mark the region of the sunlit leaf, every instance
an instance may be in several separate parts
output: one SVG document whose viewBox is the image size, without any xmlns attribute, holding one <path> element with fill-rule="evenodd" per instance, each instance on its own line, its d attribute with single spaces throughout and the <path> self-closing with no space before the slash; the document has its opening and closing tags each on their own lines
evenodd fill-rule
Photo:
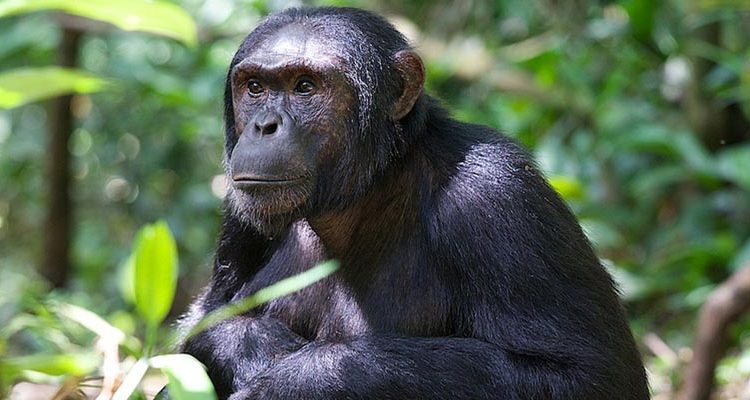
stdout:
<svg viewBox="0 0 750 400">
<path fill-rule="evenodd" d="M 106 22 L 126 31 L 141 31 L 168 37 L 181 41 L 188 45 L 194 45 L 197 41 L 197 32 L 195 24 L 190 15 L 177 5 L 163 1 L 133 0 L 6 0 L 0 2 L 0 17 L 37 11 L 55 10 L 87 18 Z"/>
<path fill-rule="evenodd" d="M 4 369 L 6 374 L 9 371 L 32 371 L 55 376 L 66 375 L 83 376 L 91 372 L 96 369 L 100 362 L 100 358 L 95 354 L 91 353 L 68 353 L 66 354 L 36 354 L 25 356 L 4 358 L 0 363 L 0 369 Z"/>
<path fill-rule="evenodd" d="M 119 267 L 118 273 L 119 275 L 118 284 L 120 292 L 124 299 L 130 304 L 135 304 L 135 290 L 134 286 L 135 282 L 135 255 L 133 252 Z"/>
<path fill-rule="evenodd" d="M 38 68 L 22 68 L 0 73 L 0 108 L 13 108 L 27 103 L 72 93 L 89 93 L 98 91 L 104 88 L 107 83 L 103 80 L 79 70 L 56 67 L 42 67 Z"/>
<path fill-rule="evenodd" d="M 134 253 L 135 257 L 135 278 L 134 285 L 136 309 L 141 317 L 152 327 L 158 325 L 166 316 L 171 306 L 175 292 L 177 276 L 177 253 L 175 241 L 165 221 L 159 221 L 154 224 L 148 225 L 142 228 L 137 235 Z"/>
<path fill-rule="evenodd" d="M 197 360 L 191 356 L 186 354 L 170 354 L 151 358 L 150 363 L 152 367 L 160 369 L 167 375 L 169 382 L 168 384 L 170 397 L 176 400 L 211 400 L 216 399 L 215 391 L 203 365 Z"/>
<path fill-rule="evenodd" d="M 569 200 L 572 199 L 582 199 L 585 193 L 584 188 L 581 182 L 571 177 L 558 175 L 549 177 L 548 180 L 551 186 L 564 198 Z"/>
<path fill-rule="evenodd" d="M 116 328 L 104 319 L 95 313 L 87 309 L 71 304 L 60 304 L 54 308 L 59 314 L 76 322 L 98 335 L 100 337 L 118 344 L 125 340 L 125 334 L 120 330 Z"/>
</svg>

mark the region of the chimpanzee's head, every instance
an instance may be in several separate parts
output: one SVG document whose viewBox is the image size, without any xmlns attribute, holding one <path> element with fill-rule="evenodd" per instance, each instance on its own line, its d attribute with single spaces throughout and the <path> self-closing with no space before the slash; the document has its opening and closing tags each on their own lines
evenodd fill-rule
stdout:
<svg viewBox="0 0 750 400">
<path fill-rule="evenodd" d="M 322 8 L 318 9 L 291 9 L 268 18 L 244 40 L 231 63 L 226 83 L 225 102 L 226 141 L 225 158 L 230 187 L 228 202 L 230 211 L 268 235 L 277 233 L 294 220 L 318 212 L 344 208 L 367 191 L 373 180 L 404 152 L 420 129 L 412 127 L 422 119 L 419 103 L 424 79 L 424 67 L 419 57 L 411 51 L 402 35 L 380 17 L 362 10 Z"/>
</svg>

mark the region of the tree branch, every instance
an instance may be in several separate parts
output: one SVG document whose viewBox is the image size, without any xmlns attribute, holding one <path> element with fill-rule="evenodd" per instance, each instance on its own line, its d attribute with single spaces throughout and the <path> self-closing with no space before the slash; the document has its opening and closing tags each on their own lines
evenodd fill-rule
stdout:
<svg viewBox="0 0 750 400">
<path fill-rule="evenodd" d="M 693 350 L 693 356 L 687 368 L 682 387 L 676 399 L 683 400 L 709 400 L 714 382 L 714 371 L 725 350 L 726 342 L 726 331 L 731 324 L 737 321 L 750 306 L 750 263 L 733 274 L 716 289 L 712 293 L 700 310 L 697 334 Z"/>
</svg>

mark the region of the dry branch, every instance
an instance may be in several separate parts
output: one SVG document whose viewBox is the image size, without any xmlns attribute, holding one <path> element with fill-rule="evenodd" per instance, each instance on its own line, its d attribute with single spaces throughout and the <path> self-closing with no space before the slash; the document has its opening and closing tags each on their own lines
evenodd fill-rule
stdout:
<svg viewBox="0 0 750 400">
<path fill-rule="evenodd" d="M 750 263 L 734 273 L 713 292 L 700 310 L 697 335 L 693 350 L 693 356 L 687 368 L 682 387 L 677 398 L 681 400 L 709 400 L 713 386 L 715 367 L 724 353 L 726 342 L 726 333 L 729 325 L 737 321 L 740 317 L 750 306 Z"/>
</svg>

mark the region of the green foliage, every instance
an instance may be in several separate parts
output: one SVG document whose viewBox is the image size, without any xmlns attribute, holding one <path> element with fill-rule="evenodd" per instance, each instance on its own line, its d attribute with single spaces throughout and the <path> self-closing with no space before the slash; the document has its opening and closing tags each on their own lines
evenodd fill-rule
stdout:
<svg viewBox="0 0 750 400">
<path fill-rule="evenodd" d="M 170 395 L 176 399 L 187 400 L 211 400 L 216 398 L 213 386 L 205 372 L 205 368 L 201 363 L 191 356 L 186 354 L 170 354 L 151 358 L 150 362 L 152 367 L 162 370 L 169 377 L 169 385 Z"/>
<path fill-rule="evenodd" d="M 0 381 L 5 382 L 11 382 L 25 371 L 31 371 L 49 375 L 53 375 L 57 376 L 64 375 L 83 376 L 94 371 L 100 362 L 100 358 L 96 355 L 92 353 L 81 353 L 77 354 L 35 354 L 24 356 L 7 358 L 0 361 L 0 372 L 3 376 Z"/>
<path fill-rule="evenodd" d="M 579 200 L 583 198 L 585 190 L 580 181 L 568 176 L 551 176 L 547 178 L 550 184 L 559 194 L 561 196 L 569 200 Z"/>
<path fill-rule="evenodd" d="M 426 61 L 429 92 L 440 97 L 459 119 L 491 125 L 516 138 L 533 152 L 555 189 L 567 199 L 605 263 L 620 284 L 638 341 L 647 333 L 655 333 L 680 355 L 693 339 L 695 313 L 708 294 L 726 275 L 750 262 L 750 146 L 747 133 L 724 137 L 727 126 L 749 120 L 750 110 L 750 10 L 745 1 L 649 1 L 641 0 L 564 2 L 511 0 L 496 2 L 313 0 L 304 3 L 363 6 L 410 21 L 403 25 L 417 33 L 415 47 Z M 0 280 L 0 358 L 15 365 L 30 355 L 88 354 L 101 329 L 82 314 L 58 305 L 72 303 L 94 312 L 121 335 L 122 370 L 128 370 L 141 359 L 131 378 L 138 385 L 140 371 L 149 374 L 147 354 L 159 354 L 164 332 L 139 334 L 162 321 L 175 277 L 134 282 L 135 260 L 128 251 L 135 231 L 146 222 L 162 219 L 172 228 L 182 270 L 176 304 L 182 305 L 206 281 L 217 234 L 222 194 L 222 91 L 226 68 L 236 46 L 265 14 L 290 5 L 283 1 L 245 0 L 107 1 L 0 0 L 0 62 L 7 71 L 54 64 L 57 33 L 52 13 L 13 14 L 49 8 L 109 23 L 119 28 L 146 31 L 158 36 L 128 34 L 113 29 L 85 34 L 79 54 L 81 72 L 112 85 L 84 91 L 63 77 L 48 79 L 35 70 L 30 80 L 0 78 L 0 104 L 14 109 L 0 112 Z M 68 290 L 51 293 L 31 271 L 41 247 L 39 230 L 45 215 L 44 136 L 47 110 L 33 101 L 55 93 L 34 94 L 65 84 L 73 94 L 77 129 L 70 141 L 76 210 L 73 282 Z M 682 365 L 656 356 L 644 347 L 657 396 L 669 397 Z M 720 367 L 719 377 L 722 384 L 746 376 L 747 352 L 738 351 Z M 0 368 L 0 398 L 6 384 L 19 379 L 61 383 L 28 368 Z M 129 308 L 136 300 L 136 284 L 156 290 L 140 296 L 159 296 L 158 308 Z M 182 6 L 196 23 L 150 10 Z M 746 347 L 750 340 L 739 328 L 731 334 L 733 342 Z M 85 362 L 65 376 L 84 373 Z M 229 316 L 246 308 L 224 310 Z"/>
<path fill-rule="evenodd" d="M 32 12 L 52 10 L 61 11 L 66 13 L 109 23 L 123 30 L 147 32 L 176 39 L 192 46 L 196 44 L 197 40 L 196 26 L 191 16 L 178 6 L 164 1 L 132 0 L 79 0 L 75 1 L 65 0 L 2 0 L 0 4 L 0 17 Z"/>
<path fill-rule="evenodd" d="M 743 146 L 735 146 L 724 151 L 719 154 L 716 161 L 716 169 L 719 175 L 726 180 L 735 184 L 750 193 L 750 144 Z"/>
<path fill-rule="evenodd" d="M 658 3 L 653 1 L 645 0 L 627 0 L 621 2 L 629 17 L 630 26 L 635 37 L 640 40 L 649 40 L 653 32 L 654 24 L 654 18 L 658 8 Z"/>
<path fill-rule="evenodd" d="M 140 317 L 144 319 L 150 329 L 156 329 L 166 316 L 172 304 L 177 282 L 177 248 L 171 232 L 165 221 L 159 221 L 154 224 L 145 226 L 138 232 L 132 257 L 134 261 L 133 285 L 135 296 L 135 305 Z"/>
<path fill-rule="evenodd" d="M 0 18 L 37 11 L 45 11 L 54 10 L 91 19 L 110 23 L 124 30 L 149 32 L 155 34 L 173 38 L 191 46 L 195 46 L 197 39 L 196 27 L 191 17 L 181 8 L 173 4 L 157 1 L 125 0 L 85 0 L 79 1 L 57 0 L 2 0 L 0 4 Z M 85 72 L 74 69 L 54 67 L 42 67 L 40 68 L 24 68 L 0 73 L 0 109 L 17 107 L 24 104 L 65 94 L 77 93 L 82 94 L 95 92 L 105 88 L 105 81 Z"/>
<path fill-rule="evenodd" d="M 157 329 L 171 308 L 177 283 L 178 258 L 175 240 L 166 222 L 159 221 L 142 227 L 136 236 L 133 251 L 128 259 L 130 284 L 134 293 L 136 311 L 146 324 L 146 356 L 151 355 L 157 336 Z M 214 389 L 203 365 L 190 356 L 172 354 L 139 359 L 125 377 L 121 386 L 114 395 L 114 399 L 128 399 L 137 389 L 139 384 L 145 376 L 149 366 L 163 371 L 169 378 L 170 396 L 176 400 L 197 400 L 202 399 L 211 400 L 215 399 Z"/>
<path fill-rule="evenodd" d="M 176 284 L 177 262 L 176 245 L 168 226 L 163 220 L 139 229 L 129 260 L 134 260 L 132 273 L 126 277 L 131 283 L 135 296 L 136 311 L 146 329 L 146 346 L 141 346 L 140 335 L 125 332 L 88 309 L 50 299 L 34 300 L 29 310 L 16 313 L 5 327 L 0 330 L 0 394 L 4 393 L 8 385 L 20 380 L 43 382 L 49 381 L 49 377 L 64 377 L 73 391 L 82 378 L 95 373 L 102 365 L 101 351 L 106 359 L 119 351 L 128 356 L 118 365 L 123 376 L 122 382 L 114 393 L 113 400 L 125 400 L 138 393 L 143 380 L 151 369 L 159 370 L 167 376 L 171 399 L 180 400 L 215 400 L 215 392 L 203 365 L 191 356 L 183 354 L 157 355 L 159 333 L 157 329 L 171 306 Z M 224 307 L 204 317 L 186 337 L 223 320 L 248 311 L 261 304 L 295 292 L 328 276 L 337 270 L 339 264 L 330 260 L 302 273 L 282 280 L 236 303 Z M 36 326 L 41 334 L 36 340 L 51 344 L 50 349 L 32 354 L 10 357 L 4 356 L 7 339 Z M 97 351 L 92 350 L 90 337 L 66 326 L 70 321 L 96 335 Z M 160 335 L 168 343 L 174 343 L 175 335 Z M 6 299 L 0 299 L 0 307 L 7 305 Z M 106 374 L 112 374 L 111 364 Z"/>
<path fill-rule="evenodd" d="M 69 93 L 75 93 L 82 94 L 95 92 L 101 90 L 105 87 L 105 81 L 87 73 L 73 69 L 54 67 L 42 67 L 38 68 L 24 68 L 0 73 L 0 108 L 12 108 L 20 105 Z"/>
</svg>

